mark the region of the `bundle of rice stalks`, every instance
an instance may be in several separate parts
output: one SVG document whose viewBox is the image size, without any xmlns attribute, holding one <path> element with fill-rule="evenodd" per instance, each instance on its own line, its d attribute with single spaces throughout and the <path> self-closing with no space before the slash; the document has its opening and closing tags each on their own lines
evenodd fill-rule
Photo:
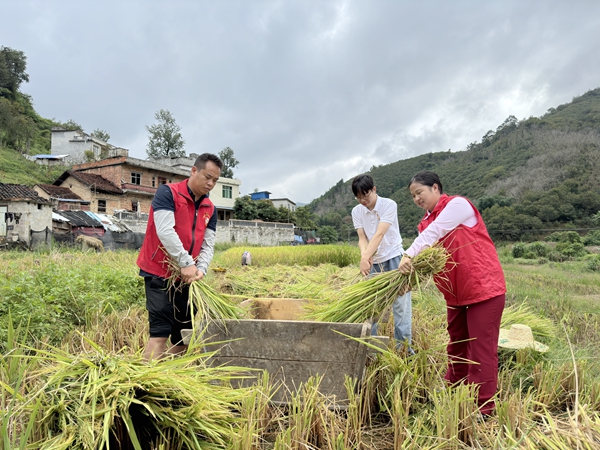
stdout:
<svg viewBox="0 0 600 450">
<path fill-rule="evenodd" d="M 542 317 L 533 311 L 531 307 L 524 303 L 508 306 L 504 309 L 501 321 L 501 328 L 510 328 L 511 325 L 516 324 L 524 324 L 530 327 L 535 335 L 550 338 L 556 336 L 557 332 L 555 324 L 548 318 Z"/>
<path fill-rule="evenodd" d="M 399 270 L 395 270 L 378 274 L 369 279 L 346 287 L 341 290 L 339 300 L 335 301 L 314 302 L 314 306 L 307 316 L 309 320 L 328 322 L 338 322 L 361 323 L 372 318 L 377 318 L 392 306 L 397 297 L 416 287 L 429 282 L 434 275 L 440 273 L 445 269 L 449 256 L 448 252 L 442 246 L 436 245 L 423 251 L 412 260 L 414 271 L 409 274 L 402 274 Z"/>
<path fill-rule="evenodd" d="M 222 321 L 225 319 L 239 319 L 245 317 L 247 314 L 246 310 L 219 293 L 202 280 L 191 282 L 189 292 L 189 300 L 192 307 L 192 315 L 201 322 L 207 322 L 211 320 Z"/>
<path fill-rule="evenodd" d="M 134 448 L 138 450 L 155 441 L 157 448 L 164 448 L 215 449 L 227 448 L 237 438 L 242 423 L 238 415 L 234 414 L 236 407 L 250 392 L 246 389 L 232 389 L 229 383 L 245 369 L 230 367 L 208 367 L 203 364 L 206 354 L 189 355 L 148 365 L 129 357 L 121 357 L 105 353 L 97 346 L 94 353 L 75 355 L 56 349 L 37 350 L 33 358 L 37 359 L 42 367 L 34 376 L 37 383 L 23 409 L 37 407 L 38 422 L 29 443 L 43 443 L 40 448 L 78 448 L 83 449 Z M 25 409 L 14 414 L 26 413 Z"/>
<path fill-rule="evenodd" d="M 191 309 L 191 315 L 203 324 L 211 320 L 222 321 L 225 319 L 238 319 L 244 317 L 246 314 L 245 310 L 222 295 L 202 280 L 195 280 L 189 286 L 189 301 Z M 178 290 L 182 289 L 182 283 L 180 279 L 181 272 L 180 268 L 170 257 L 168 260 L 169 274 L 168 283 L 169 289 Z"/>
</svg>

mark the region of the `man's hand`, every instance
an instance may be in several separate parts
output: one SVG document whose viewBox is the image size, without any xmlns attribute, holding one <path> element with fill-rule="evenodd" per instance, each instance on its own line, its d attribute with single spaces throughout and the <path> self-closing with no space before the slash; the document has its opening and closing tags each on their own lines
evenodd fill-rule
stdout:
<svg viewBox="0 0 600 450">
<path fill-rule="evenodd" d="M 202 279 L 204 275 L 204 273 L 198 269 L 195 265 L 191 265 L 183 268 L 181 268 L 181 278 L 184 283 L 190 284 L 195 281 Z"/>
<path fill-rule="evenodd" d="M 372 264 L 372 258 L 366 258 L 362 257 L 360 263 L 360 269 L 361 273 L 365 276 L 368 276 L 370 272 Z"/>
<path fill-rule="evenodd" d="M 402 274 L 407 274 L 411 273 L 414 269 L 411 258 L 408 255 L 404 254 L 400 262 L 399 269 Z"/>
</svg>

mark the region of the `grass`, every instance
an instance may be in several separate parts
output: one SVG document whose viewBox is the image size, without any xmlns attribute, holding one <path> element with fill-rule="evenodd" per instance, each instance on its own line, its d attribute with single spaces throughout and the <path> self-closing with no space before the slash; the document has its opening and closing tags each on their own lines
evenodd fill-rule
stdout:
<svg viewBox="0 0 600 450">
<path fill-rule="evenodd" d="M 59 442 L 71 448 L 99 448 L 108 436 L 134 439 L 129 430 L 135 430 L 150 449 L 200 448 L 255 449 L 449 449 L 488 448 L 558 449 L 569 448 L 594 449 L 600 445 L 600 362 L 596 354 L 600 339 L 600 323 L 597 317 L 598 274 L 585 269 L 581 262 L 526 266 L 503 260 L 508 286 L 508 304 L 501 326 L 522 322 L 531 326 L 537 339 L 550 346 L 549 352 L 500 350 L 500 383 L 495 417 L 480 421 L 473 406 L 474 390 L 466 385 L 447 390 L 442 379 L 446 364 L 445 303 L 433 285 L 413 292 L 413 346 L 418 352 L 410 358 L 397 352 L 393 345 L 369 359 L 359 392 L 348 382 L 348 410 L 335 410 L 335 400 L 319 394 L 319 376 L 298 387 L 290 405 L 276 405 L 268 401 L 274 391 L 267 375 L 247 390 L 232 390 L 228 386 L 236 371 L 222 373 L 206 365 L 207 357 L 198 347 L 183 358 L 143 365 L 138 359 L 147 335 L 147 321 L 143 305 L 143 290 L 135 266 L 135 252 L 89 254 L 75 253 L 0 253 L 2 267 L 1 299 L 12 307 L 1 311 L 0 324 L 3 345 L 0 366 L 1 403 L 0 430 L 4 448 L 60 448 Z M 334 262 L 313 266 L 298 265 L 299 255 L 282 258 L 281 248 L 256 249 L 249 250 L 279 264 L 242 268 L 237 260 L 223 273 L 211 273 L 205 280 L 217 291 L 232 296 L 334 298 L 344 286 L 353 282 L 359 268 L 351 264 L 341 268 Z M 152 434 L 131 417 L 132 405 L 158 420 L 151 421 Z M 59 312 L 63 307 L 76 311 L 79 318 Z M 30 300 L 34 305 L 15 307 Z M 46 316 L 50 326 L 41 326 Z M 390 325 L 381 332 L 392 333 Z M 43 344 L 51 339 L 55 347 Z"/>
</svg>

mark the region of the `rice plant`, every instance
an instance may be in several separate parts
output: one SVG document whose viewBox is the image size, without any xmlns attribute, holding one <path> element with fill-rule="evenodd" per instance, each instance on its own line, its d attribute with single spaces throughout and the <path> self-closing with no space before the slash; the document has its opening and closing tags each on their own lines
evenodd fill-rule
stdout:
<svg viewBox="0 0 600 450">
<path fill-rule="evenodd" d="M 301 246 L 259 247 L 252 247 L 250 251 L 252 255 L 252 266 L 262 268 L 282 264 L 292 266 L 296 265 L 303 266 L 310 266 L 314 267 L 323 264 L 333 264 L 339 267 L 345 267 L 356 263 L 360 258 L 360 252 L 357 246 L 343 245 L 305 245 Z M 226 268 L 239 267 L 241 264 L 241 256 L 244 249 L 236 248 L 229 249 L 215 257 L 212 265 Z"/>
</svg>

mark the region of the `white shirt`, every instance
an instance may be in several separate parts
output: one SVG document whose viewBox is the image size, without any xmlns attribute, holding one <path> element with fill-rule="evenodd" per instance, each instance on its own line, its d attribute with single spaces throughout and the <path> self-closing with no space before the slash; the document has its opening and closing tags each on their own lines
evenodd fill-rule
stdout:
<svg viewBox="0 0 600 450">
<path fill-rule="evenodd" d="M 440 239 L 460 225 L 471 228 L 477 224 L 478 220 L 472 207 L 466 199 L 461 197 L 456 197 L 451 199 L 437 217 L 415 240 L 409 248 L 405 252 L 408 256 L 413 257 L 420 253 L 423 249 L 431 246 Z"/>
<path fill-rule="evenodd" d="M 362 228 L 369 242 L 375 234 L 378 226 L 380 222 L 389 223 L 390 225 L 381 242 L 373 258 L 373 262 L 378 264 L 386 261 L 403 253 L 402 244 L 402 240 L 399 229 L 397 214 L 397 205 L 393 200 L 377 196 L 377 200 L 373 210 L 370 210 L 362 204 L 355 206 L 352 211 L 353 224 L 356 229 Z"/>
</svg>

